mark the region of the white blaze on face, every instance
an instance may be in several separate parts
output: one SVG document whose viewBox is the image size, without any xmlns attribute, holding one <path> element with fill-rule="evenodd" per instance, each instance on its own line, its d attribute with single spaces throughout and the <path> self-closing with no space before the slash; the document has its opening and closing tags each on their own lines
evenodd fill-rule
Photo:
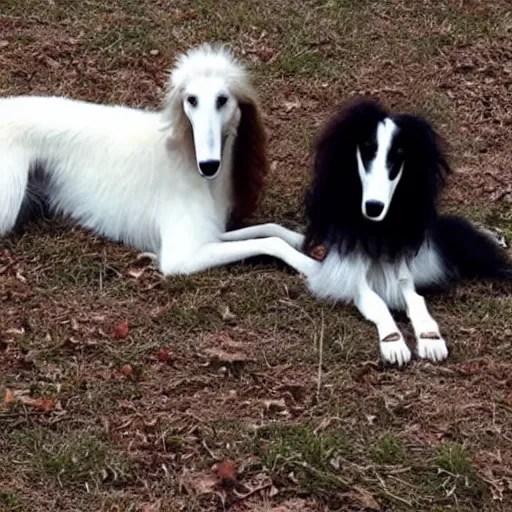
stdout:
<svg viewBox="0 0 512 512">
<path fill-rule="evenodd" d="M 192 126 L 196 160 L 200 174 L 209 179 L 214 179 L 217 175 L 221 165 L 223 133 L 230 120 L 238 108 L 235 100 L 226 89 L 222 80 L 214 77 L 199 79 L 189 84 L 184 92 L 184 110 Z"/>
<path fill-rule="evenodd" d="M 359 174 L 362 185 L 362 212 L 363 216 L 370 220 L 378 222 L 384 219 L 388 211 L 395 190 L 401 177 L 403 169 L 403 163 L 398 173 L 394 179 L 390 179 L 390 166 L 388 160 L 388 154 L 392 145 L 394 136 L 398 129 L 396 124 L 391 119 L 387 118 L 378 124 L 377 128 L 376 139 L 377 151 L 365 168 L 359 147 L 357 147 L 356 154 Z"/>
</svg>

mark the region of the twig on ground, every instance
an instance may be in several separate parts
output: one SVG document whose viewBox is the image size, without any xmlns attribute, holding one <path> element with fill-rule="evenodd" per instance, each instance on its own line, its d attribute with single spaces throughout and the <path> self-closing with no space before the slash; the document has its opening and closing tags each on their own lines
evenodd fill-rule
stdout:
<svg viewBox="0 0 512 512">
<path fill-rule="evenodd" d="M 242 495 L 240 494 L 236 491 L 234 491 L 234 493 L 237 498 L 236 502 L 242 501 L 255 494 L 272 486 L 272 482 L 267 482 L 267 483 L 257 487 L 246 493 Z"/>
<path fill-rule="evenodd" d="M 323 355 L 323 350 L 324 332 L 325 328 L 324 315 L 322 310 L 321 321 L 321 326 L 318 351 L 319 349 L 318 375 L 317 378 L 317 402 L 320 394 L 321 386 L 322 373 Z"/>
</svg>

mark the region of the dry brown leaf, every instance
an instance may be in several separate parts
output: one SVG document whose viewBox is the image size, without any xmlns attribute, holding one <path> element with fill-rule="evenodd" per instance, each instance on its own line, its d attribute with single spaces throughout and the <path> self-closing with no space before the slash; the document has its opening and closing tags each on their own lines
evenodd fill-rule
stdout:
<svg viewBox="0 0 512 512">
<path fill-rule="evenodd" d="M 375 511 L 380 511 L 381 507 L 380 505 L 371 493 L 365 489 L 359 486 L 354 486 L 354 490 L 356 493 L 354 497 L 358 502 L 362 506 L 367 509 Z"/>
<path fill-rule="evenodd" d="M 198 495 L 214 493 L 216 491 L 217 483 L 217 476 L 210 472 L 203 472 L 195 475 L 191 475 L 189 479 L 187 479 L 190 486 Z"/>
<path fill-rule="evenodd" d="M 167 349 L 165 348 L 159 348 L 157 352 L 157 356 L 159 361 L 167 363 L 173 362 L 175 358 L 174 354 Z"/>
<path fill-rule="evenodd" d="M 127 321 L 126 320 L 116 325 L 114 329 L 113 334 L 114 339 L 124 339 L 128 337 L 129 333 L 129 326 Z"/>
<path fill-rule="evenodd" d="M 269 47 L 261 47 L 254 52 L 257 56 L 262 62 L 267 62 L 271 60 L 276 54 L 275 50 Z"/>
<path fill-rule="evenodd" d="M 219 480 L 222 487 L 229 488 L 233 487 L 236 483 L 236 475 L 235 477 L 236 470 L 234 462 L 228 459 L 219 464 L 216 470 L 217 475 Z"/>
<path fill-rule="evenodd" d="M 121 368 L 120 373 L 123 375 L 128 378 L 133 378 L 134 376 L 134 372 L 133 368 L 131 364 L 126 364 Z"/>
<path fill-rule="evenodd" d="M 54 404 L 53 400 L 49 399 L 38 398 L 34 398 L 27 396 L 20 396 L 19 399 L 22 403 L 40 411 L 44 412 L 48 412 L 54 409 Z"/>
<path fill-rule="evenodd" d="M 5 390 L 4 401 L 4 405 L 8 407 L 9 406 L 13 404 L 17 401 L 17 399 L 15 395 L 10 389 L 6 388 Z"/>
<path fill-rule="evenodd" d="M 309 256 L 318 261 L 322 261 L 325 259 L 327 251 L 325 246 L 323 245 L 318 245 L 314 247 L 312 247 L 309 251 Z"/>
<path fill-rule="evenodd" d="M 205 349 L 205 353 L 210 359 L 212 363 L 230 364 L 241 363 L 249 361 L 249 359 L 246 355 L 239 352 L 235 352 L 231 353 L 221 349 L 213 348 L 211 349 Z"/>
<path fill-rule="evenodd" d="M 280 412 L 286 410 L 286 404 L 283 398 L 282 398 L 278 400 L 274 399 L 264 400 L 263 402 L 267 411 L 272 412 Z"/>
</svg>

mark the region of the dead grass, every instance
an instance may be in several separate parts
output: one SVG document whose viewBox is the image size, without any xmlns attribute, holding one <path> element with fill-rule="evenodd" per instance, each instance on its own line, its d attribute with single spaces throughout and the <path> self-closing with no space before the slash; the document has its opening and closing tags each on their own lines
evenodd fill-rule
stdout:
<svg viewBox="0 0 512 512">
<path fill-rule="evenodd" d="M 512 505 L 511 290 L 499 284 L 469 284 L 428 301 L 450 344 L 451 358 L 442 366 L 416 361 L 405 370 L 385 369 L 378 364 L 375 331 L 355 310 L 313 301 L 300 278 L 276 262 L 265 259 L 187 277 L 163 279 L 150 268 L 134 270 L 135 252 L 59 222 L 31 226 L 25 234 L 1 240 L 8 253 L 0 254 L 0 389 L 9 400 L 0 412 L 0 509 L 8 511 L 92 510 L 150 512 L 184 510 L 323 511 L 327 510 L 508 511 Z M 377 95 L 391 107 L 418 111 L 434 121 L 452 145 L 457 172 L 443 207 L 500 228 L 512 239 L 510 152 L 511 129 L 510 82 L 512 76 L 511 13 L 508 0 L 415 2 L 334 0 L 297 2 L 135 2 L 130 0 L 77 2 L 6 0 L 0 9 L 0 94 L 63 94 L 90 100 L 154 108 L 159 105 L 168 67 L 177 53 L 206 39 L 227 42 L 252 68 L 262 97 L 271 146 L 270 187 L 256 220 L 274 219 L 296 228 L 302 224 L 301 201 L 308 181 L 311 145 L 320 125 L 345 98 L 359 94 Z M 235 461 L 235 479 L 220 487 L 215 466 L 227 458 Z M 128 337 L 114 338 L 114 327 L 127 319 Z M 323 354 L 319 373 L 319 346 L 323 328 Z"/>
</svg>

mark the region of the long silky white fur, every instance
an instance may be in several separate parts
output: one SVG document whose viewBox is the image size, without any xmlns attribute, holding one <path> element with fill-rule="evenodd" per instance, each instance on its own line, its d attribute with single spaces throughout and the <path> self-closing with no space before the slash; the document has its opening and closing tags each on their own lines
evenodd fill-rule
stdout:
<svg viewBox="0 0 512 512">
<path fill-rule="evenodd" d="M 202 79 L 208 88 L 208 78 L 222 79 L 226 87 L 238 102 L 255 102 L 254 92 L 243 67 L 224 49 L 204 45 L 181 56 L 171 74 L 163 108 L 159 113 L 118 106 L 99 105 L 58 97 L 14 97 L 0 100 L 0 237 L 13 228 L 27 190 L 30 167 L 36 165 L 44 168 L 49 186 L 45 192 L 52 207 L 99 234 L 157 254 L 160 269 L 164 274 L 189 273 L 263 254 L 280 258 L 303 274 L 311 272 L 311 260 L 276 237 L 238 242 L 220 242 L 220 236 L 225 230 L 234 203 L 232 180 L 233 154 L 240 117 L 233 116 L 232 126 L 226 126 L 220 173 L 216 180 L 206 180 L 198 173 L 190 124 L 183 110 L 183 91 L 189 80 Z"/>
</svg>

